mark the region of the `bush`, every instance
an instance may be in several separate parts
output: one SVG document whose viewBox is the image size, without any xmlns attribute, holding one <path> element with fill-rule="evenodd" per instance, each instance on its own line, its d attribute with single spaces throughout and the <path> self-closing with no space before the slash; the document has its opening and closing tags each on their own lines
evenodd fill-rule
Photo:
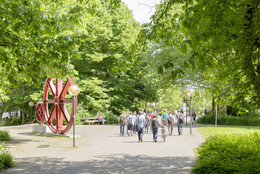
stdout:
<svg viewBox="0 0 260 174">
<path fill-rule="evenodd" d="M 14 167 L 15 165 L 14 160 L 13 162 L 13 158 L 9 152 L 7 151 L 6 146 L 3 142 L 0 146 L 0 170 L 2 170 L 10 167 Z"/>
<path fill-rule="evenodd" d="M 228 115 L 218 115 L 217 118 L 217 124 L 224 125 L 233 125 L 250 126 L 260 126 L 260 117 L 242 116 L 237 117 Z M 201 122 L 199 123 L 206 124 L 215 124 L 215 115 L 213 114 L 204 116 L 201 117 Z"/>
<path fill-rule="evenodd" d="M 7 131 L 1 131 L 0 129 L 0 141 L 8 141 L 12 138 L 11 137 Z"/>
<path fill-rule="evenodd" d="M 105 120 L 106 120 L 105 124 L 117 124 L 118 122 L 118 116 L 113 114 L 111 111 L 105 111 L 102 115 Z"/>
<path fill-rule="evenodd" d="M 21 123 L 21 117 L 15 117 L 11 118 L 6 118 L 7 120 L 7 124 L 6 122 L 5 126 L 11 126 L 20 125 Z"/>
<path fill-rule="evenodd" d="M 259 146 L 260 142 L 260 132 L 256 132 L 247 134 L 239 135 L 241 134 L 225 135 L 217 135 L 209 137 L 198 149 L 197 163 L 193 167 L 191 171 L 193 173 L 223 173 L 221 174 L 230 173 L 260 173 L 260 150 Z"/>
</svg>

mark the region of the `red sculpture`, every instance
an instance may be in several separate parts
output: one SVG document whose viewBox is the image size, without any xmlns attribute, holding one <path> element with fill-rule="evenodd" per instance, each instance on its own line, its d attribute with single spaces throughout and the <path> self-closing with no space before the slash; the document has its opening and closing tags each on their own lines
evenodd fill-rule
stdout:
<svg viewBox="0 0 260 174">
<path fill-rule="evenodd" d="M 65 99 L 65 97 L 68 91 L 68 89 L 71 85 L 75 85 L 75 84 L 69 76 L 67 76 L 67 80 L 63 87 L 63 85 L 62 80 L 58 79 L 56 79 L 56 84 L 53 83 L 52 78 L 47 78 L 44 89 L 43 102 L 39 102 L 36 107 L 36 119 L 39 123 L 43 123 L 47 122 L 47 123 L 49 127 L 54 133 L 59 134 L 63 134 L 69 131 L 73 124 L 73 99 Z M 65 103 L 71 103 L 72 105 L 71 114 L 70 116 L 66 108 Z M 49 115 L 48 103 L 53 103 L 54 105 Z M 49 89 L 50 89 L 53 96 L 53 99 L 48 99 L 48 95 Z M 75 106 L 75 111 L 77 108 L 77 95 L 76 97 Z M 64 125 L 63 125 L 64 120 L 68 124 Z M 56 115 L 56 124 L 54 120 L 54 119 Z M 62 128 L 65 127 L 64 129 Z"/>
</svg>

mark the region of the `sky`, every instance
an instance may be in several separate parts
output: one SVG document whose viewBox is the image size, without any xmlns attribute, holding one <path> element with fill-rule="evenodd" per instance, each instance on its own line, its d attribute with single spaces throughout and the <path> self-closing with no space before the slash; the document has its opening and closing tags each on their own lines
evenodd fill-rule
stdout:
<svg viewBox="0 0 260 174">
<path fill-rule="evenodd" d="M 141 23 L 141 24 L 145 23 L 150 22 L 150 18 L 152 14 L 153 15 L 155 11 L 155 5 L 159 3 L 162 0 L 120 0 L 123 1 L 127 5 L 129 9 L 133 11 L 133 15 L 136 20 L 137 21 Z"/>
</svg>

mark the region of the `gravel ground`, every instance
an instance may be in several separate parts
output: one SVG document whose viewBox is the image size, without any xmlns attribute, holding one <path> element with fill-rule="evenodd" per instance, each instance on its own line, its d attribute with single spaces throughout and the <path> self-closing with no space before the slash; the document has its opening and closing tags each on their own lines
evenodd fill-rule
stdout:
<svg viewBox="0 0 260 174">
<path fill-rule="evenodd" d="M 152 140 L 152 133 L 144 134 L 143 142 L 138 144 L 138 135 L 119 137 L 119 125 L 82 125 L 76 126 L 76 134 L 82 137 L 76 139 L 76 148 L 72 147 L 73 143 L 73 139 L 65 137 L 32 133 L 32 125 L 26 125 L 28 126 L 6 127 L 0 128 L 8 130 L 13 138 L 9 143 L 9 149 L 15 160 L 16 166 L 5 171 L 2 173 L 15 174 L 63 174 L 86 173 L 157 173 L 190 173 L 191 166 L 195 161 L 194 148 L 197 148 L 204 140 L 202 136 L 197 132 L 196 128 L 193 128 L 193 134 L 190 135 L 190 127 L 184 127 L 184 131 L 182 136 L 178 136 L 176 126 L 172 136 L 167 136 L 166 143 L 163 142 L 159 134 L 158 138 L 159 142 L 155 144 Z M 72 130 L 68 133 L 72 134 Z"/>
</svg>

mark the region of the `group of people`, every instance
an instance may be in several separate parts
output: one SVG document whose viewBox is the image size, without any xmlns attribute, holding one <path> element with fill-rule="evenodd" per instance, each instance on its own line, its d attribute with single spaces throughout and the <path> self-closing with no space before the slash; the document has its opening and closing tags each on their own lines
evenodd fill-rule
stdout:
<svg viewBox="0 0 260 174">
<path fill-rule="evenodd" d="M 120 132 L 120 136 L 124 136 L 125 132 L 125 126 L 126 128 L 126 133 L 128 136 L 132 136 L 133 134 L 138 133 L 138 142 L 142 142 L 144 133 L 148 133 L 149 129 L 149 127 L 153 134 L 153 141 L 157 143 L 158 131 L 158 127 L 162 127 L 164 131 L 166 126 L 167 127 L 168 125 L 168 129 L 169 135 L 172 135 L 173 129 L 175 125 L 175 119 L 177 120 L 178 134 L 182 135 L 184 119 L 183 113 L 181 110 L 173 112 L 173 111 L 166 113 L 166 109 L 161 115 L 161 119 L 160 121 L 158 117 L 159 115 L 156 111 L 150 112 L 152 113 L 146 112 L 143 111 L 145 110 L 141 110 L 138 114 L 135 112 L 130 112 L 126 114 L 122 111 L 121 115 L 119 117 Z"/>
</svg>

